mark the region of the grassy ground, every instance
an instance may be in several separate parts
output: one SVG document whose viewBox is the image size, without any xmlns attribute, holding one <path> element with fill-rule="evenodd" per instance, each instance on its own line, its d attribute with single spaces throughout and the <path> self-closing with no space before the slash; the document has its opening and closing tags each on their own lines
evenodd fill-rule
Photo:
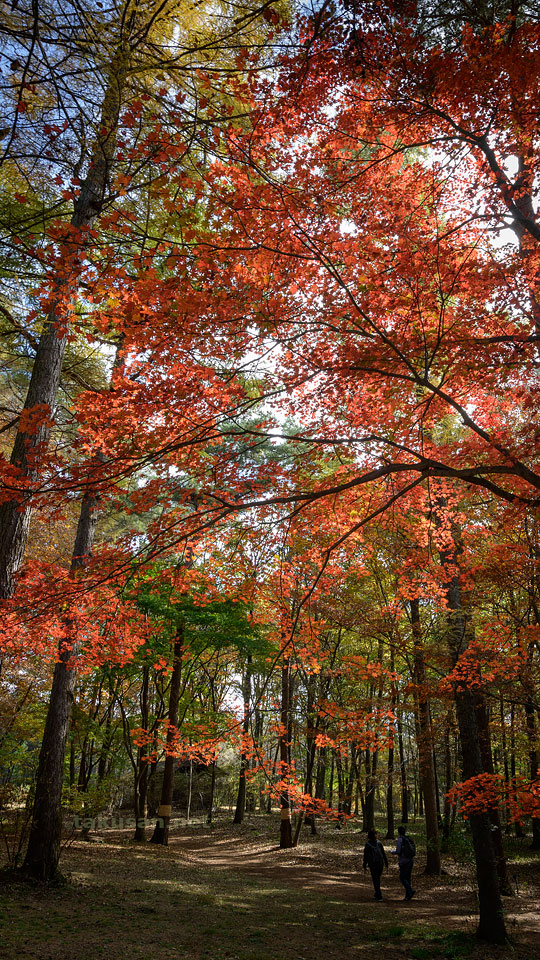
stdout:
<svg viewBox="0 0 540 960">
<path fill-rule="evenodd" d="M 0 957 L 4 960 L 140 960 L 204 960 L 385 960 L 446 958 L 450 960 L 540 959 L 540 927 L 537 914 L 540 869 L 523 845 L 513 844 L 511 869 L 521 893 L 507 902 L 512 947 L 486 949 L 474 941 L 475 905 L 471 870 L 463 846 L 459 862 L 447 858 L 448 876 L 429 881 L 421 876 L 421 852 L 417 864 L 417 898 L 404 904 L 394 865 L 384 880 L 385 903 L 373 903 L 371 888 L 357 868 L 364 839 L 354 824 L 339 832 L 328 826 L 320 838 L 305 838 L 295 851 L 281 851 L 275 847 L 276 827 L 256 817 L 238 829 L 224 823 L 211 830 L 201 824 L 182 825 L 174 831 L 169 848 L 130 844 L 127 833 L 104 830 L 94 843 L 74 842 L 65 852 L 61 863 L 69 884 L 52 890 L 9 883 L 1 889 L 1 918 Z"/>
</svg>

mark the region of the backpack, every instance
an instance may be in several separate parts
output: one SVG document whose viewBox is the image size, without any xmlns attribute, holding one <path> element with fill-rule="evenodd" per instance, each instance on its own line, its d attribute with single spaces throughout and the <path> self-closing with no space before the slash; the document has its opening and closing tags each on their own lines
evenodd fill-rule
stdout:
<svg viewBox="0 0 540 960">
<path fill-rule="evenodd" d="M 368 858 L 369 858 L 370 866 L 375 867 L 384 867 L 384 858 L 382 848 L 379 841 L 375 846 L 371 843 L 368 842 L 367 847 L 369 851 Z"/>
<path fill-rule="evenodd" d="M 411 860 L 415 857 L 416 853 L 416 848 L 414 840 L 406 835 L 401 836 L 402 842 L 401 855 Z"/>
</svg>

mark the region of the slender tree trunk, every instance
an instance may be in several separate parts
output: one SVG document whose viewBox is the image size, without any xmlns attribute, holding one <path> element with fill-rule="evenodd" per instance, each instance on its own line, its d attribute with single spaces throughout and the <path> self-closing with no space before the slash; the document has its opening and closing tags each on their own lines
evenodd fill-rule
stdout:
<svg viewBox="0 0 540 960">
<path fill-rule="evenodd" d="M 327 747 L 319 747 L 317 753 L 317 768 L 315 784 L 315 797 L 318 799 L 325 800 L 326 796 L 326 783 L 327 761 Z"/>
<path fill-rule="evenodd" d="M 503 695 L 501 692 L 500 699 L 500 717 L 504 775 L 506 791 L 508 793 L 510 786 L 510 776 L 508 759 L 508 755 L 506 735 L 506 723 L 504 709 L 504 702 Z M 511 818 L 508 804 L 506 804 L 505 811 L 505 834 L 511 834 Z"/>
<path fill-rule="evenodd" d="M 409 800 L 406 763 L 405 757 L 403 735 L 403 727 L 400 714 L 398 713 L 397 717 L 398 739 L 398 743 L 400 766 L 401 800 L 401 824 L 407 825 L 409 818 Z"/>
<path fill-rule="evenodd" d="M 363 831 L 366 832 L 375 827 L 374 811 L 375 803 L 376 772 L 377 766 L 378 750 L 375 750 L 372 754 L 367 748 L 364 752 L 365 782 L 365 787 L 363 813 Z"/>
<path fill-rule="evenodd" d="M 211 764 L 211 778 L 209 802 L 209 807 L 206 820 L 207 824 L 211 825 L 213 821 L 213 814 L 215 798 L 216 774 L 216 760 L 214 759 Z"/>
<path fill-rule="evenodd" d="M 136 768 L 134 775 L 134 807 L 136 826 L 133 841 L 143 843 L 146 838 L 146 811 L 148 784 L 149 762 L 147 758 L 148 747 L 138 747 Z M 140 700 L 141 706 L 141 725 L 143 730 L 148 731 L 149 727 L 149 667 L 145 664 L 143 668 L 143 674 Z"/>
<path fill-rule="evenodd" d="M 387 817 L 387 826 L 386 839 L 395 839 L 394 793 L 393 788 L 394 781 L 395 745 L 396 724 L 394 720 L 393 726 L 394 732 L 392 743 L 388 750 L 387 767 L 386 813 Z M 396 712 L 397 691 L 394 683 L 392 683 L 391 706 L 392 714 L 395 718 Z M 392 647 L 391 651 L 390 668 L 392 675 L 395 671 L 394 652 Z"/>
<path fill-rule="evenodd" d="M 138 755 L 137 772 L 134 779 L 134 809 L 136 825 L 135 824 L 134 842 L 144 843 L 146 838 L 146 812 L 148 785 L 148 762 L 143 755 L 143 749 L 139 748 Z"/>
<path fill-rule="evenodd" d="M 394 765 L 394 748 L 393 746 L 388 749 L 387 770 L 386 807 L 387 828 L 386 839 L 395 839 L 395 823 L 394 810 L 393 787 Z"/>
<path fill-rule="evenodd" d="M 433 743 L 429 711 L 429 704 L 426 686 L 426 673 L 421 629 L 419 600 L 415 597 L 410 601 L 413 643 L 413 652 L 417 725 L 419 776 L 421 790 L 424 802 L 427 850 L 425 874 L 440 875 L 441 867 L 433 754 Z"/>
<path fill-rule="evenodd" d="M 326 782 L 327 760 L 327 747 L 317 748 L 317 760 L 315 782 L 315 798 L 321 800 L 325 801 L 326 797 Z M 311 835 L 318 835 L 319 832 L 317 824 L 317 819 L 314 814 L 311 819 Z"/>
<path fill-rule="evenodd" d="M 254 711 L 254 716 L 255 724 L 254 731 L 255 751 L 252 760 L 252 768 L 255 772 L 259 765 L 259 759 L 263 752 L 264 722 L 264 715 L 259 706 L 260 690 L 256 687 L 254 691 L 255 700 Z M 259 782 L 258 793 L 258 808 L 259 812 L 264 812 L 264 792 L 261 784 Z M 255 812 L 256 806 L 255 796 L 254 795 L 253 812 Z"/>
<path fill-rule="evenodd" d="M 91 825 L 91 815 L 87 796 L 86 796 L 91 775 L 94 743 L 93 739 L 86 737 L 83 744 L 80 761 L 77 787 L 79 795 L 84 795 L 83 806 L 83 825 L 81 829 L 80 839 L 86 841 L 90 841 Z"/>
<path fill-rule="evenodd" d="M 209 807 L 206 820 L 207 824 L 211 825 L 213 821 L 213 817 L 215 798 L 216 776 L 216 772 L 217 764 L 215 754 L 211 764 L 211 780 L 209 802 Z M 211 704 L 213 712 L 216 712 L 215 679 L 210 677 Z"/>
<path fill-rule="evenodd" d="M 336 823 L 337 827 L 341 829 L 343 808 L 344 787 L 343 766 L 341 757 L 339 751 L 336 751 L 335 758 L 335 767 L 337 774 L 338 802 L 337 806 L 338 812 L 338 819 Z"/>
<path fill-rule="evenodd" d="M 432 755 L 434 778 L 435 793 L 437 816 L 437 818 L 439 829 L 442 825 L 441 806 L 440 799 L 439 780 L 437 766 L 437 759 L 435 746 L 434 745 Z M 430 721 L 431 727 L 433 730 L 433 723 L 430 713 Z"/>
<path fill-rule="evenodd" d="M 280 754 L 281 738 L 278 738 L 278 740 L 274 754 L 272 766 L 272 770 L 271 779 L 272 783 L 275 783 L 277 770 L 278 758 Z M 272 812 L 272 797 L 270 792 L 267 798 L 266 811 L 269 816 Z"/>
<path fill-rule="evenodd" d="M 289 773 L 289 740 L 290 718 L 290 666 L 288 657 L 283 657 L 281 676 L 282 684 L 281 697 L 280 736 L 280 779 L 283 780 Z M 293 844 L 289 794 L 288 789 L 284 786 L 281 791 L 280 798 L 280 848 L 292 848 Z"/>
<path fill-rule="evenodd" d="M 345 785 L 345 791 L 344 812 L 351 816 L 352 811 L 353 795 L 358 792 L 355 789 L 358 782 L 358 768 L 357 764 L 359 753 L 357 745 L 354 742 L 350 744 L 350 761 L 348 770 L 348 774 Z"/>
<path fill-rule="evenodd" d="M 492 837 L 496 856 L 500 890 L 503 895 L 512 895 L 512 890 L 508 874 L 503 842 L 500 813 L 498 808 L 492 808 L 489 812 L 490 819 L 492 826 Z M 476 694 L 475 701 L 478 728 L 483 768 L 486 773 L 493 774 L 494 770 L 488 717 L 484 697 L 480 694 Z"/>
<path fill-rule="evenodd" d="M 115 685 L 111 676 L 109 679 L 108 692 L 109 699 L 106 713 L 104 737 L 98 763 L 98 768 L 97 777 L 98 783 L 102 783 L 106 776 L 109 768 L 109 757 L 114 735 L 113 728 L 113 711 L 115 699 Z"/>
<path fill-rule="evenodd" d="M 306 795 L 313 796 L 313 774 L 317 752 L 316 739 L 318 724 L 314 712 L 315 695 L 316 677 L 312 675 L 307 679 L 307 701 L 306 714 L 307 718 L 306 739 L 306 773 L 304 785 L 304 791 Z M 310 813 L 306 818 L 306 823 L 310 826 L 312 835 L 317 835 L 317 829 L 315 813 Z M 299 834 L 298 828 L 296 833 Z"/>
<path fill-rule="evenodd" d="M 243 694 L 244 708 L 242 729 L 243 739 L 243 743 L 240 761 L 240 772 L 236 806 L 233 823 L 238 824 L 242 823 L 245 815 L 246 803 L 246 773 L 249 768 L 249 758 L 246 752 L 246 741 L 249 731 L 251 691 L 252 658 L 249 654 L 247 658 L 243 681 Z"/>
<path fill-rule="evenodd" d="M 189 766 L 188 789 L 187 803 L 186 814 L 186 820 L 189 824 L 191 813 L 192 796 L 193 780 L 193 761 L 190 757 Z"/>
<path fill-rule="evenodd" d="M 529 774 L 531 783 L 537 783 L 539 775 L 539 769 L 537 736 L 536 707 L 534 700 L 534 694 L 532 680 L 527 676 L 525 685 L 527 694 L 524 706 L 525 712 L 527 737 L 528 741 L 529 763 Z M 530 846 L 530 850 L 540 850 L 540 817 L 532 817 L 532 842 Z"/>
<path fill-rule="evenodd" d="M 511 787 L 514 798 L 517 802 L 516 793 L 516 749 L 515 726 L 515 703 L 511 702 L 510 725 L 510 765 Z M 516 838 L 523 839 L 525 835 L 521 822 L 518 820 L 514 820 L 514 827 Z"/>
<path fill-rule="evenodd" d="M 157 816 L 157 820 L 151 840 L 152 843 L 167 846 L 172 810 L 172 803 L 174 788 L 174 771 L 176 759 L 173 752 L 178 726 L 182 663 L 182 657 L 184 645 L 184 623 L 182 619 L 177 627 L 173 645 L 173 658 L 171 680 L 169 694 L 168 723 L 166 741 L 166 753 L 160 803 Z"/>
<path fill-rule="evenodd" d="M 450 715 L 448 715 L 445 727 L 445 737 L 444 741 L 445 749 L 445 775 L 446 787 L 443 812 L 443 839 L 444 849 L 448 850 L 448 842 L 450 837 L 451 815 L 451 805 L 447 797 L 452 787 L 452 761 L 450 741 Z"/>
</svg>

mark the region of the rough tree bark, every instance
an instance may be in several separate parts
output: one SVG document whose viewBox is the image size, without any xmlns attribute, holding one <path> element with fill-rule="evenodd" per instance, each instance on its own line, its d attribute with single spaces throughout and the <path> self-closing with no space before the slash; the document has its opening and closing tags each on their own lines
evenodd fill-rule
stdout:
<svg viewBox="0 0 540 960">
<path fill-rule="evenodd" d="M 246 803 L 246 772 L 249 768 L 249 758 L 245 750 L 246 749 L 242 749 L 240 761 L 240 769 L 237 799 L 233 823 L 238 824 L 242 823 L 245 815 Z M 249 732 L 251 692 L 252 658 L 248 653 L 244 674 L 243 683 L 243 696 L 244 708 L 242 729 L 244 744 Z"/>
<path fill-rule="evenodd" d="M 395 839 L 395 831 L 394 798 L 393 792 L 395 751 L 394 743 L 395 741 L 395 725 L 394 728 L 394 738 L 391 745 L 388 750 L 387 767 L 387 780 L 386 803 L 387 825 L 386 839 Z M 392 715 L 395 716 L 396 712 L 396 707 L 397 693 L 395 683 L 392 681 L 391 706 Z M 395 669 L 394 654 L 393 648 L 391 650 L 390 668 L 392 675 Z"/>
<path fill-rule="evenodd" d="M 22 869 L 25 874 L 44 882 L 51 882 L 57 875 L 60 852 L 62 821 L 61 802 L 66 744 L 77 672 L 76 667 L 79 651 L 79 644 L 76 639 L 72 644 L 60 644 L 58 661 L 55 666 L 45 728 L 39 757 L 29 841 Z M 98 496 L 91 488 L 83 496 L 70 572 L 73 579 L 81 574 L 87 561 L 91 555 L 97 519 Z M 70 625 L 67 620 L 67 634 Z"/>
<path fill-rule="evenodd" d="M 13 499 L 0 505 L 0 528 L 2 532 L 0 543 L 0 599 L 9 599 L 14 592 L 16 575 L 24 559 L 31 514 L 31 501 L 33 490 L 40 473 L 40 461 L 48 445 L 51 432 L 51 417 L 54 410 L 68 337 L 68 330 L 64 315 L 66 299 L 76 293 L 84 259 L 83 254 L 88 241 L 88 232 L 102 208 L 108 183 L 110 169 L 116 149 L 118 125 L 129 60 L 129 47 L 126 43 L 118 49 L 111 63 L 109 78 L 103 101 L 99 131 L 85 178 L 71 218 L 72 231 L 66 276 L 57 276 L 54 289 L 56 301 L 48 313 L 38 344 L 29 386 L 23 410 L 39 410 L 42 414 L 36 429 L 18 429 L 10 461 L 19 471 L 20 486 Z"/>
<path fill-rule="evenodd" d="M 435 777 L 433 759 L 433 741 L 429 710 L 429 704 L 426 688 L 426 678 L 425 661 L 421 629 L 419 600 L 415 597 L 410 601 L 413 644 L 413 655 L 417 725 L 419 775 L 421 789 L 424 801 L 427 853 L 425 874 L 437 875 L 441 874 L 441 866 Z"/>
<path fill-rule="evenodd" d="M 289 774 L 289 724 L 290 702 L 290 667 L 289 658 L 284 655 L 281 671 L 281 707 L 279 744 L 280 750 L 280 779 L 282 780 Z M 289 792 L 287 788 L 283 787 L 280 794 L 280 848 L 285 849 L 292 848 L 293 842 Z"/>
<path fill-rule="evenodd" d="M 477 934 L 480 939 L 497 944 L 504 944 L 507 940 L 497 869 L 497 865 L 490 819 L 488 813 L 474 813 L 469 816 L 475 856 L 479 903 L 479 922 Z M 448 611 L 447 625 L 449 649 L 453 666 L 466 649 L 468 641 L 467 619 L 463 609 L 459 576 L 458 551 L 457 547 L 440 550 L 441 562 L 447 574 L 446 594 Z M 484 772 L 477 721 L 474 694 L 467 686 L 455 684 L 454 693 L 461 748 L 463 777 L 466 781 Z"/>
<path fill-rule="evenodd" d="M 59 644 L 58 661 L 55 667 L 39 761 L 34 798 L 34 809 L 27 851 L 23 867 L 26 874 L 49 883 L 56 876 L 58 868 L 62 822 L 61 801 L 66 744 L 72 709 L 80 645 L 76 640 L 72 644 Z M 82 500 L 70 569 L 70 578 L 74 581 L 81 578 L 91 557 L 94 544 L 100 497 L 93 482 L 93 470 L 102 464 L 102 454 L 97 454 L 90 466 L 87 487 Z M 122 350 L 118 345 L 111 378 L 111 386 L 123 362 Z M 65 620 L 67 637 L 72 630 L 68 616 Z"/>
<path fill-rule="evenodd" d="M 397 716 L 398 738 L 398 743 L 400 767 L 401 799 L 401 823 L 405 825 L 408 823 L 409 809 L 409 796 L 407 778 L 407 771 L 404 747 L 403 732 L 403 725 L 399 713 Z"/>
<path fill-rule="evenodd" d="M 529 771 L 531 783 L 537 783 L 539 776 L 538 744 L 537 737 L 537 722 L 536 713 L 538 708 L 535 701 L 534 688 L 531 671 L 532 663 L 532 649 L 530 649 L 528 659 L 522 680 L 525 690 L 525 701 L 524 705 L 527 737 L 528 741 Z M 540 850 L 540 817 L 532 817 L 532 842 L 530 846 L 530 850 Z"/>
<path fill-rule="evenodd" d="M 500 890 L 503 895 L 509 896 L 513 893 L 508 875 L 506 860 L 504 849 L 500 813 L 498 807 L 489 811 L 490 820 L 492 825 L 492 837 L 496 856 Z M 493 774 L 494 770 L 489 723 L 484 696 L 478 693 L 475 696 L 476 714 L 483 768 L 486 773 Z"/>
<path fill-rule="evenodd" d="M 157 817 L 158 817 L 151 840 L 154 844 L 168 845 L 168 840 L 173 798 L 175 757 L 172 752 L 178 726 L 182 663 L 182 656 L 184 645 L 184 622 L 182 619 L 177 627 L 173 645 L 173 661 L 169 695 L 168 722 L 166 742 L 167 748 L 161 794 Z"/>
<path fill-rule="evenodd" d="M 146 755 L 148 751 L 148 746 L 139 746 L 137 752 L 137 758 L 134 770 L 134 803 L 135 825 L 134 842 L 144 843 L 146 837 L 146 806 L 147 800 L 149 767 L 150 763 Z M 146 663 L 143 668 L 140 698 L 141 714 L 141 728 L 147 732 L 149 728 L 149 668 Z"/>
<path fill-rule="evenodd" d="M 451 818 L 451 805 L 447 796 L 451 789 L 453 782 L 453 776 L 452 759 L 450 741 L 450 728 L 451 718 L 450 713 L 447 716 L 445 727 L 444 752 L 445 760 L 445 792 L 443 812 L 443 821 L 442 834 L 443 838 L 441 847 L 446 853 L 450 836 Z"/>
</svg>

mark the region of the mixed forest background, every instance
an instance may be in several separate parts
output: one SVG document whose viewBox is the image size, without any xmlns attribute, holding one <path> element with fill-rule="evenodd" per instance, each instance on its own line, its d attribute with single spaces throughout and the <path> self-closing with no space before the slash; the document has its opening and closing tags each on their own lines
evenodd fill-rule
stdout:
<svg viewBox="0 0 540 960">
<path fill-rule="evenodd" d="M 2 843 L 11 869 L 44 882 L 57 877 L 64 820 L 89 834 L 101 817 L 132 816 L 134 840 L 167 844 L 173 808 L 189 819 L 279 812 L 280 846 L 291 847 L 326 820 L 342 826 L 351 816 L 393 838 L 398 824 L 423 817 L 427 872 L 438 875 L 444 853 L 472 843 L 478 890 L 480 938 L 502 944 L 507 937 L 502 898 L 511 891 L 504 841 L 513 834 L 540 851 L 539 723 L 540 557 L 538 438 L 540 312 L 539 131 L 540 20 L 536 4 L 518 0 L 285 3 L 194 3 L 152 0 L 1 2 L 0 252 L 1 410 L 0 598 L 0 804 Z"/>
</svg>

